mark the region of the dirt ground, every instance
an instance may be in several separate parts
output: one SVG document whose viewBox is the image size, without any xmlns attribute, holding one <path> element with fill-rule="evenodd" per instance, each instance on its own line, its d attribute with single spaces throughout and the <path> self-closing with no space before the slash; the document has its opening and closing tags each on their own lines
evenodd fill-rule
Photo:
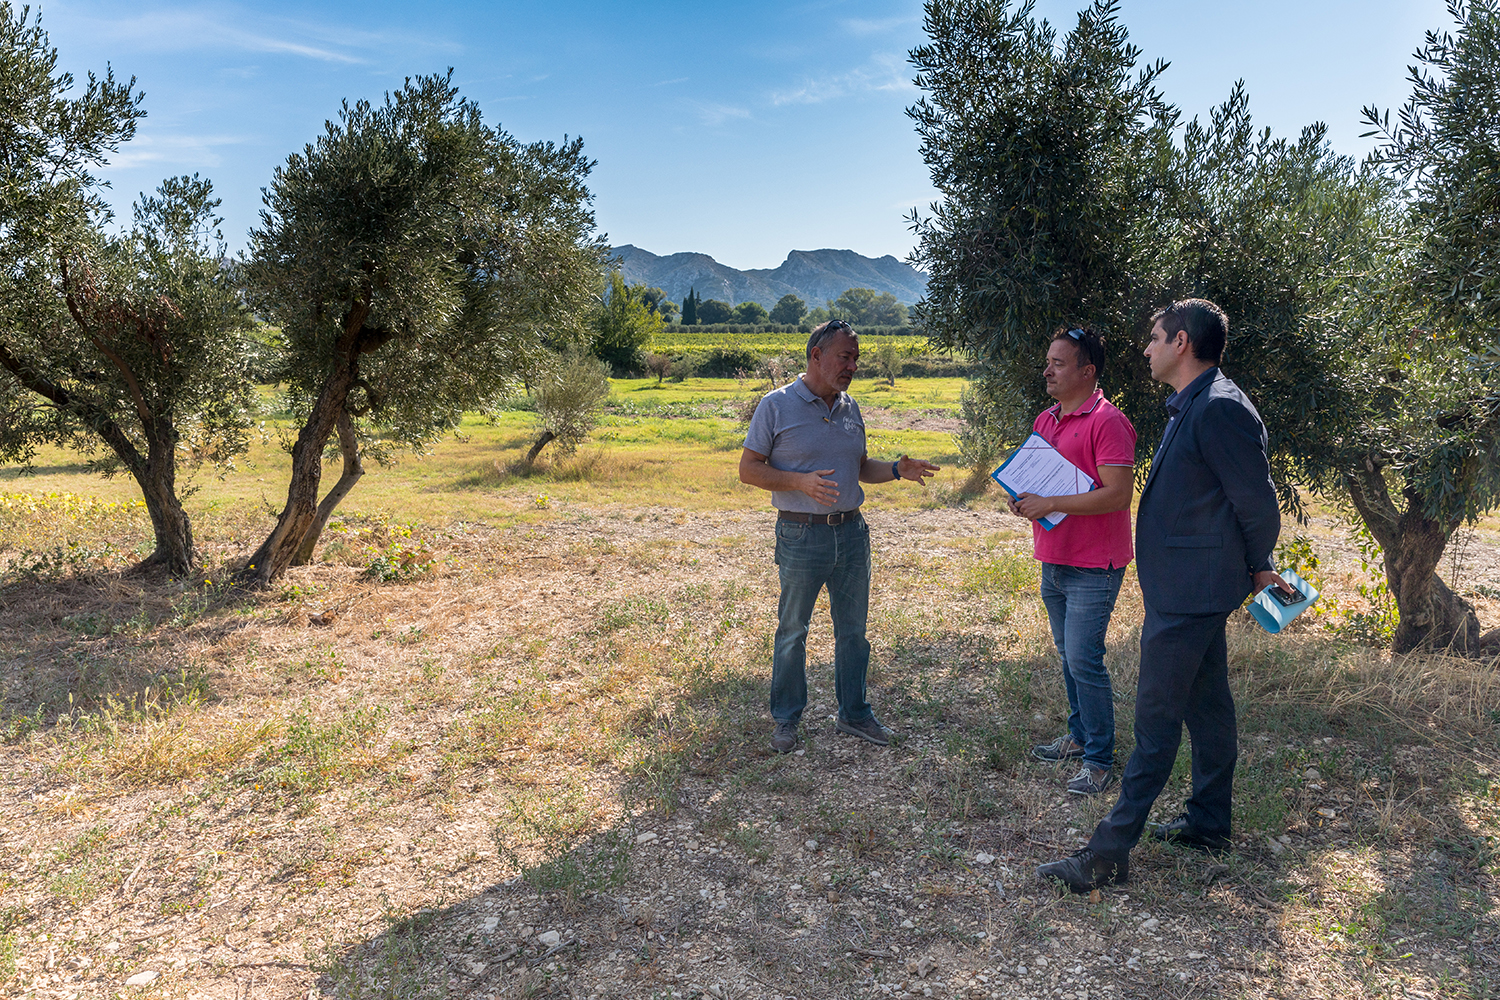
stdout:
<svg viewBox="0 0 1500 1000">
<path fill-rule="evenodd" d="M 877 572 L 871 618 L 871 702 L 900 738 L 884 749 L 836 734 L 826 609 L 815 616 L 801 749 L 786 757 L 769 752 L 764 697 L 777 591 L 768 514 L 547 506 L 530 525 L 462 526 L 394 542 L 393 580 L 376 581 L 352 555 L 293 571 L 278 591 L 238 596 L 217 585 L 142 584 L 100 574 L 0 590 L 6 741 L 0 748 L 0 994 L 19 997 L 517 997 L 891 998 L 1486 997 L 1499 995 L 1500 680 L 1494 663 L 1402 658 L 1358 646 L 1312 621 L 1274 640 L 1237 615 L 1230 641 L 1242 716 L 1234 850 L 1214 857 L 1146 842 L 1134 853 L 1131 885 L 1093 897 L 1061 896 L 1034 877 L 1034 866 L 1076 850 L 1114 798 L 1066 795 L 1067 772 L 1029 760 L 1028 748 L 1061 732 L 1067 711 L 1036 593 L 1028 536 L 994 507 L 871 513 Z M 1123 760 L 1130 748 L 1139 598 L 1129 577 L 1109 635 Z M 1476 534 L 1452 566 L 1489 625 L 1500 620 L 1500 566 L 1493 539 Z M 1327 521 L 1309 526 L 1331 594 L 1353 594 L 1358 551 Z M 1185 793 L 1186 753 L 1157 810 L 1173 817 Z"/>
</svg>

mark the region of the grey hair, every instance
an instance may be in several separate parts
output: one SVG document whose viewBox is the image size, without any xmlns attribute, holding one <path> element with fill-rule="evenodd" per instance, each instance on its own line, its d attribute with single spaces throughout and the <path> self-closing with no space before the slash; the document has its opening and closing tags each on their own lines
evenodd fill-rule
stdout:
<svg viewBox="0 0 1500 1000">
<path fill-rule="evenodd" d="M 844 332 L 857 342 L 859 336 L 847 322 L 835 319 L 821 324 L 812 331 L 806 349 L 807 360 L 810 361 L 812 352 L 815 348 L 821 348 L 837 333 Z"/>
</svg>

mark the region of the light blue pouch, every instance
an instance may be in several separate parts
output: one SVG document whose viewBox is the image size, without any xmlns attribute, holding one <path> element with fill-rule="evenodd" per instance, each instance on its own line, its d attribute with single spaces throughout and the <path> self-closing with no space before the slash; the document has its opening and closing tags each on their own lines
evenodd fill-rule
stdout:
<svg viewBox="0 0 1500 1000">
<path fill-rule="evenodd" d="M 1254 596 L 1249 605 L 1250 614 L 1268 633 L 1276 634 L 1283 630 L 1289 623 L 1319 599 L 1320 592 L 1290 569 L 1280 571 L 1280 576 L 1302 594 L 1302 599 L 1286 606 L 1269 593 L 1274 589 L 1279 589 L 1274 584 Z"/>
</svg>

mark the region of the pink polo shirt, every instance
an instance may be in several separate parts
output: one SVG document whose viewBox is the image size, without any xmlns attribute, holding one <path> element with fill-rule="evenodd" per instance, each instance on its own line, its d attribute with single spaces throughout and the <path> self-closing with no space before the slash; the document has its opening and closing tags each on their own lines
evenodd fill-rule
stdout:
<svg viewBox="0 0 1500 1000">
<path fill-rule="evenodd" d="M 1126 416 L 1096 389 L 1090 399 L 1074 413 L 1060 414 L 1061 403 L 1041 412 L 1032 428 L 1067 459 L 1092 477 L 1097 487 L 1102 483 L 1097 471 L 1100 465 L 1133 466 L 1135 459 L 1136 432 Z M 1079 567 L 1102 568 L 1124 567 L 1134 558 L 1129 509 L 1098 515 L 1071 514 L 1050 531 L 1033 522 L 1035 558 L 1042 562 Z"/>
</svg>

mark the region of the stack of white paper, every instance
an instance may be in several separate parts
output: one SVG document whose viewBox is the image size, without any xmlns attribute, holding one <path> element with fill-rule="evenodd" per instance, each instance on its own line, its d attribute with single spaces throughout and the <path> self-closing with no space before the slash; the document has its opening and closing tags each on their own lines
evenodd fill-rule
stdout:
<svg viewBox="0 0 1500 1000">
<path fill-rule="evenodd" d="M 1088 492 L 1096 488 L 1096 484 L 1090 475 L 1071 463 L 1039 434 L 1034 433 L 990 475 L 1015 500 L 1024 492 L 1044 497 L 1070 496 Z M 1037 521 L 1050 531 L 1068 515 L 1053 511 Z"/>
</svg>

